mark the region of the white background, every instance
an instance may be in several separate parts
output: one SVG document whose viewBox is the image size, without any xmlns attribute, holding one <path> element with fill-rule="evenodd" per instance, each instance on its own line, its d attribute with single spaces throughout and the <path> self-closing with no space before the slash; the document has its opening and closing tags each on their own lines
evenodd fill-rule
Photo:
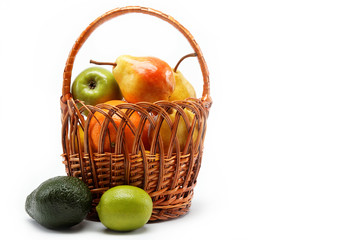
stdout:
<svg viewBox="0 0 343 240">
<path fill-rule="evenodd" d="M 343 239 L 343 80 L 343 1 L 319 0 L 256 1 L 252 0 L 230 1 L 213 0 L 209 1 L 184 0 L 162 1 L 107 1 L 68 0 L 50 1 L 0 0 L 0 73 L 1 199 L 1 235 L 11 239 L 158 239 L 261 239 L 265 240 L 302 239 Z M 209 118 L 203 160 L 190 213 L 180 219 L 147 225 L 133 232 L 122 234 L 108 231 L 99 223 L 86 221 L 68 231 L 54 231 L 45 229 L 31 220 L 24 210 L 25 197 L 45 179 L 65 174 L 61 156 L 60 115 L 59 103 L 64 65 L 73 43 L 90 22 L 108 10 L 125 5 L 140 5 L 158 9 L 174 17 L 191 32 L 201 47 L 209 68 L 213 103 Z M 180 57 L 192 51 L 186 40 L 169 25 L 153 17 L 127 15 L 102 25 L 86 43 L 76 59 L 74 75 L 89 66 L 88 60 L 113 61 L 121 54 L 150 55 L 162 58 L 173 66 Z M 199 97 L 202 90 L 202 78 L 196 59 L 187 59 L 180 69 L 196 88 Z"/>
</svg>

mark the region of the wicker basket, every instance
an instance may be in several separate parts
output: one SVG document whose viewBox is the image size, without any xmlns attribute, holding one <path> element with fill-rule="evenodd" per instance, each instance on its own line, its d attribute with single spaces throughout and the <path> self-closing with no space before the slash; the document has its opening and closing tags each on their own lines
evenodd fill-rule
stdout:
<svg viewBox="0 0 343 240">
<path fill-rule="evenodd" d="M 125 184 L 137 186 L 148 192 L 153 201 L 153 211 L 150 221 L 171 219 L 183 215 L 189 211 L 194 189 L 201 164 L 204 139 L 206 130 L 206 122 L 212 102 L 209 93 L 209 77 L 206 63 L 199 47 L 193 37 L 184 27 L 171 17 L 161 12 L 149 8 L 139 7 L 124 7 L 112 10 L 104 14 L 91 23 L 82 33 L 75 43 L 67 59 L 63 79 L 62 96 L 60 100 L 62 115 L 62 141 L 64 164 L 68 175 L 80 178 L 89 186 L 93 196 L 93 207 L 87 218 L 91 220 L 98 220 L 95 207 L 98 203 L 103 192 L 112 187 Z M 182 101 L 160 101 L 153 103 L 142 102 L 134 104 L 130 103 L 120 105 L 113 107 L 103 104 L 95 106 L 86 105 L 72 97 L 70 90 L 71 80 L 71 74 L 75 57 L 81 47 L 94 30 L 103 23 L 113 18 L 128 13 L 142 13 L 157 17 L 169 23 L 181 32 L 188 41 L 197 55 L 203 77 L 203 91 L 201 99 L 189 99 Z M 102 133 L 98 149 L 90 148 L 89 131 L 89 123 L 95 112 L 99 112 L 107 118 L 102 125 Z M 108 152 L 104 152 L 104 141 L 109 123 L 113 124 L 116 129 L 116 145 Z M 183 118 L 189 132 L 185 147 L 180 149 L 176 133 L 176 129 L 181 118 Z M 164 120 L 171 129 L 171 144 L 166 152 L 158 130 Z M 148 122 L 152 130 L 156 132 L 152 140 L 150 149 L 145 149 L 142 140 L 142 128 Z M 124 127 L 128 127 L 135 136 L 133 147 L 129 149 L 125 143 Z M 134 125 L 128 117 L 135 112 L 140 114 L 140 125 Z M 177 112 L 174 125 L 167 113 L 174 108 Z M 115 114 L 122 119 L 120 124 L 115 126 L 111 116 Z M 185 113 L 185 108 L 196 115 L 190 122 Z M 193 131 L 198 131 L 196 139 L 191 141 Z M 88 111 L 90 113 L 85 117 L 84 111 Z M 81 135 L 80 126 L 85 134 Z M 107 113 L 103 108 L 110 109 Z"/>
</svg>

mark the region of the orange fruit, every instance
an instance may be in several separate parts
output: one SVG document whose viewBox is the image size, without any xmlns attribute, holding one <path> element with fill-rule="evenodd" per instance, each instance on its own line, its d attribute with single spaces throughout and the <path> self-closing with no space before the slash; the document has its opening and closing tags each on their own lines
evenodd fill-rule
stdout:
<svg viewBox="0 0 343 240">
<path fill-rule="evenodd" d="M 95 112 L 94 115 L 90 121 L 89 129 L 90 141 L 91 146 L 94 152 L 99 150 L 99 139 L 101 135 L 101 131 L 102 125 L 106 118 L 103 114 L 99 112 Z M 116 143 L 117 131 L 119 127 L 122 120 L 115 112 L 112 117 L 116 127 L 116 129 L 111 122 L 109 122 L 107 131 L 104 136 L 104 145 L 103 152 L 113 152 Z M 128 125 L 124 125 L 124 133 L 125 143 L 131 153 L 134 142 L 135 134 L 131 130 Z M 149 145 L 148 137 L 148 133 L 149 125 L 147 120 L 141 137 L 143 142 L 146 149 L 148 149 Z M 136 112 L 133 112 L 130 117 L 131 121 L 136 128 L 138 128 L 141 118 L 140 114 Z M 104 103 L 112 106 L 116 106 L 120 104 L 127 103 L 127 102 L 119 100 L 112 100 Z M 126 114 L 127 109 L 123 109 L 122 112 Z M 101 109 L 106 113 L 109 111 L 106 109 Z"/>
</svg>

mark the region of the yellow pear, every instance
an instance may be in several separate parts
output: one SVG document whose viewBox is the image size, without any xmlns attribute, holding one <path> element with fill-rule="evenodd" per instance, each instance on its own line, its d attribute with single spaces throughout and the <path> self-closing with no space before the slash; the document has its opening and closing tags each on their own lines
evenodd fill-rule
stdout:
<svg viewBox="0 0 343 240">
<path fill-rule="evenodd" d="M 84 152 L 84 132 L 81 126 L 79 124 L 78 126 L 78 130 L 80 137 L 80 141 L 79 145 L 81 149 L 82 152 Z M 79 152 L 79 149 L 77 143 L 78 145 L 78 138 L 76 133 L 75 136 L 75 142 L 76 152 Z"/>
<path fill-rule="evenodd" d="M 179 144 L 181 153 L 182 152 L 183 152 L 188 136 L 190 133 L 188 132 L 186 124 L 182 116 L 180 116 L 177 128 L 176 139 L 177 137 Z M 171 139 L 171 135 L 172 133 L 170 128 L 166 121 L 164 120 L 161 126 L 160 131 L 159 133 L 162 139 L 163 143 L 164 152 L 167 153 Z M 184 111 L 189 121 L 191 127 L 195 114 L 190 111 L 191 110 L 185 109 L 184 109 Z M 197 122 L 192 135 L 192 140 L 194 144 L 198 136 L 198 126 Z M 177 112 L 174 108 L 169 115 L 172 121 L 173 125 L 174 125 L 176 114 Z M 149 139 L 151 144 L 152 137 L 154 133 L 152 132 L 154 131 L 149 131 Z M 175 145 L 173 148 L 174 152 L 175 150 Z"/>
<path fill-rule="evenodd" d="M 192 98 L 196 98 L 196 93 L 193 86 L 192 85 L 184 76 L 178 69 L 176 72 L 173 71 L 174 76 L 175 80 L 175 88 L 172 94 L 169 98 L 170 101 L 179 100 L 184 100 L 191 97 Z"/>
<path fill-rule="evenodd" d="M 153 102 L 161 100 L 167 100 L 174 90 L 175 84 L 172 68 L 164 61 L 155 57 L 136 57 L 128 55 L 122 55 L 117 58 L 115 63 L 102 62 L 98 62 L 91 60 L 91 63 L 102 65 L 106 65 L 108 64 L 113 65 L 112 73 L 120 88 L 122 94 L 125 100 L 130 103 L 145 102 Z"/>
</svg>

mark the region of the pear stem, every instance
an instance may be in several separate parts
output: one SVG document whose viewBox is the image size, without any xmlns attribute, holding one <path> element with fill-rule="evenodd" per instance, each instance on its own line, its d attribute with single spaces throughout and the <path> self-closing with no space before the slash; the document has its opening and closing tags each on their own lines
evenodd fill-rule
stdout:
<svg viewBox="0 0 343 240">
<path fill-rule="evenodd" d="M 184 59 L 185 59 L 189 57 L 195 57 L 198 55 L 195 53 L 191 53 L 189 54 L 188 54 L 182 57 L 178 62 L 174 68 L 174 70 L 172 71 L 176 72 L 178 67 Z"/>
<path fill-rule="evenodd" d="M 115 63 L 109 62 L 100 62 L 92 60 L 90 60 L 90 63 L 98 65 L 112 65 L 114 67 L 118 66 L 117 65 L 117 63 L 113 62 Z"/>
</svg>

